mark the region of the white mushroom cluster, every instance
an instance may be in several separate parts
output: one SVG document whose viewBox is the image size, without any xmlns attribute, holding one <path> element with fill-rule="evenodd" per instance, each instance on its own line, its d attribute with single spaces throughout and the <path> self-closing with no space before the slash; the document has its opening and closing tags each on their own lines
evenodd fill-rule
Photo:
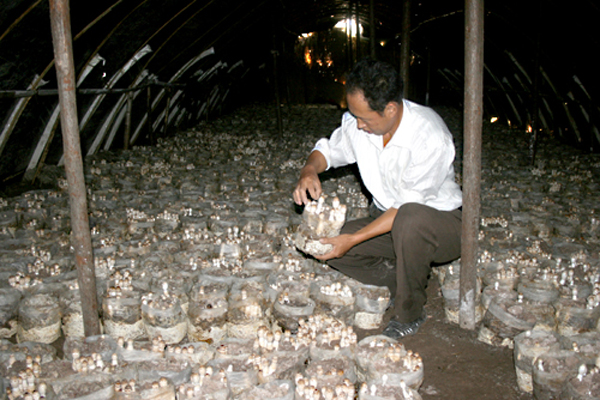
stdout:
<svg viewBox="0 0 600 400">
<path fill-rule="evenodd" d="M 331 205 L 326 204 L 326 196 L 322 195 L 318 200 L 314 200 L 307 204 L 303 213 L 303 218 L 311 232 L 314 232 L 315 237 L 330 237 L 338 234 L 345 221 L 347 209 L 345 205 L 340 204 L 340 200 L 336 197 L 331 200 Z"/>
<path fill-rule="evenodd" d="M 336 282 L 329 285 L 325 285 L 320 287 L 320 292 L 328 296 L 351 297 L 355 296 L 352 291 L 348 285 L 344 285 L 340 282 Z"/>
<path fill-rule="evenodd" d="M 319 389 L 318 378 L 316 377 L 306 378 L 299 374 L 298 373 L 295 380 L 296 390 L 295 388 L 296 398 L 307 400 L 352 400 L 355 396 L 355 389 L 354 384 L 347 379 L 343 379 L 342 383 L 336 385 L 332 388 L 326 386 Z M 321 375 L 338 375 L 339 371 L 334 370 L 324 371 Z"/>
<path fill-rule="evenodd" d="M 333 237 L 339 235 L 340 231 L 346 220 L 347 206 L 341 203 L 338 197 L 333 198 L 330 205 L 326 203 L 327 195 L 321 195 L 318 200 L 309 202 L 305 207 L 302 215 L 303 220 L 298 229 L 295 238 L 295 243 L 298 248 L 304 252 L 313 256 L 325 254 L 331 250 L 332 245 L 324 245 L 319 242 L 319 238 L 324 238 Z"/>
<path fill-rule="evenodd" d="M 141 312 L 143 293 L 163 294 L 163 283 L 167 283 L 169 296 L 189 295 L 190 311 L 204 306 L 203 322 L 216 328 L 227 322 L 230 291 L 239 279 L 257 279 L 273 292 L 270 299 L 247 308 L 249 316 L 265 315 L 276 299 L 293 301 L 292 291 L 279 280 L 267 280 L 271 274 L 287 273 L 291 280 L 308 284 L 325 281 L 319 288 L 345 282 L 295 250 L 293 233 L 305 220 L 293 207 L 290 194 L 301 166 L 317 138 L 329 134 L 327 127 L 339 123 L 339 112 L 326 109 L 311 109 L 318 117 L 302 118 L 309 111 L 298 108 L 299 120 L 312 121 L 307 128 L 291 121 L 281 137 L 274 132 L 273 115 L 266 109 L 241 110 L 238 115 L 202 125 L 186 133 L 159 141 L 157 146 L 135 148 L 125 153 L 105 154 L 86 159 L 86 179 L 96 274 L 104 328 L 138 351 L 140 341 L 147 341 L 149 354 L 186 356 L 190 334 L 177 343 L 156 342 L 152 353 L 152 341 L 144 327 Z M 547 331 L 573 339 L 565 350 L 577 353 L 572 344 L 578 337 L 598 331 L 600 222 L 598 202 L 597 158 L 545 140 L 539 149 L 535 166 L 525 165 L 527 146 L 518 146 L 522 133 L 486 126 L 483 141 L 480 247 L 479 262 L 481 286 L 477 304 L 481 327 L 489 331 L 480 337 L 492 344 L 516 345 L 514 338 L 523 331 Z M 58 179 L 59 190 L 34 190 L 13 198 L 0 198 L 0 276 L 6 283 L 0 292 L 1 325 L 0 336 L 11 339 L 17 333 L 19 325 L 52 329 L 40 336 L 53 341 L 64 325 L 64 318 L 52 322 L 18 315 L 19 304 L 40 293 L 50 293 L 61 309 L 75 277 L 71 245 L 66 179 Z M 335 175 L 323 181 L 323 192 L 331 196 L 310 206 L 312 226 L 322 233 L 337 222 L 336 212 L 325 215 L 327 208 L 347 207 L 345 218 L 351 219 L 366 215 L 368 202 L 352 174 Z M 289 347 L 300 352 L 316 339 L 308 327 L 317 322 L 306 319 L 295 333 L 275 339 L 276 323 L 268 327 L 274 337 L 259 339 L 260 356 Z M 457 306 L 459 267 L 460 262 L 436 269 L 448 309 Z M 214 295 L 207 283 L 191 294 L 192 286 L 208 277 L 225 285 L 225 293 L 219 292 L 219 301 L 199 303 Z M 366 393 L 385 394 L 385 387 L 400 387 L 390 374 L 386 382 L 369 383 Z M 580 376 L 582 384 L 595 375 L 590 362 L 585 373 L 577 364 L 574 377 Z M 187 398 L 201 397 L 203 392 L 190 386 L 184 391 Z M 460 139 L 457 135 L 457 173 L 461 177 Z M 168 311 L 168 304 L 152 299 L 157 311 Z M 127 377 L 127 384 L 134 379 L 136 394 L 143 386 L 140 380 Z M 181 354 L 174 352 L 165 351 L 165 346 L 181 346 Z M 25 385 L 15 381 L 17 393 L 24 394 Z M 257 336 L 262 322 L 247 329 Z M 343 322 L 357 329 L 357 317 Z M 223 327 L 220 340 L 234 332 Z M 332 315 L 340 305 L 328 303 Z M 587 346 L 577 341 L 580 355 Z M 327 203 L 338 196 L 340 206 Z M 184 313 L 184 319 L 190 327 L 190 313 Z M 208 312 L 215 306 L 222 314 Z M 277 368 L 281 368 L 282 358 L 278 355 Z M 456 307 L 447 316 L 457 316 Z M 314 311 L 323 313 L 321 304 Z M 112 360 L 103 358 L 106 367 Z"/>
<path fill-rule="evenodd" d="M 6 384 L 14 399 L 76 393 L 101 397 L 105 391 L 148 398 L 161 393 L 187 399 L 230 398 L 232 386 L 237 394 L 273 380 L 288 380 L 293 393 L 296 373 L 305 374 L 307 366 L 326 357 L 343 358 L 343 366 L 328 367 L 323 363 L 319 396 L 326 398 L 352 398 L 361 381 L 352 376 L 355 368 L 358 336 L 381 328 L 382 318 L 371 318 L 374 323 L 361 326 L 354 324 L 356 292 L 361 286 L 297 250 L 294 242 L 296 229 L 305 221 L 290 196 L 300 167 L 316 141 L 339 122 L 340 112 L 328 108 L 296 109 L 300 121 L 310 121 L 308 128 L 291 121 L 281 137 L 274 129 L 272 109 L 256 106 L 219 120 L 202 124 L 193 130 L 160 140 L 156 146 L 135 147 L 125 152 L 105 153 L 85 159 L 85 173 L 100 322 L 107 337 L 116 341 L 115 347 L 86 350 L 82 345 L 65 350 L 63 359 L 35 359 L 29 363 L 12 346 L 0 359 L 8 377 L 20 378 Z M 34 190 L 12 198 L 0 198 L 0 280 L 0 338 L 24 342 L 34 337 L 38 346 L 52 344 L 63 335 L 66 344 L 84 334 L 72 244 L 66 179 L 59 178 L 57 190 Z M 329 194 L 308 207 L 307 219 L 318 235 L 334 235 L 346 220 L 367 215 L 368 200 L 355 177 L 348 168 L 323 180 L 323 192 Z M 238 364 L 206 365 L 228 355 L 217 350 L 228 339 L 249 339 L 248 352 Z M 362 290 L 360 298 L 377 306 L 364 312 L 379 313 L 389 298 L 389 292 Z M 324 385 L 334 369 L 350 381 Z M 289 313 L 280 318 L 273 310 L 279 299 Z M 295 323 L 294 331 L 281 328 L 283 317 Z M 304 305 L 312 305 L 309 315 L 293 313 Z"/>
<path fill-rule="evenodd" d="M 600 241 L 598 226 L 597 179 L 598 163 L 595 155 L 583 155 L 574 149 L 549 141 L 539 151 L 533 166 L 521 161 L 527 159 L 527 147 L 514 147 L 515 131 L 491 127 L 484 132 L 483 143 L 482 184 L 478 268 L 478 285 L 475 308 L 480 340 L 492 345 L 515 347 L 515 365 L 520 388 L 537 396 L 560 396 L 567 379 L 552 378 L 562 387 L 550 389 L 548 381 L 540 380 L 536 383 L 532 378 L 534 359 L 553 350 L 543 346 L 531 347 L 540 350 L 533 356 L 520 354 L 524 347 L 520 334 L 531 331 L 535 337 L 551 334 L 571 339 L 569 345 L 556 345 L 568 352 L 577 353 L 570 343 L 584 338 L 595 344 L 600 338 L 585 336 L 597 333 L 600 314 L 598 292 L 600 267 L 598 256 Z M 435 269 L 444 295 L 446 316 L 450 322 L 458 323 L 460 261 Z M 570 375 L 584 375 L 567 362 Z M 575 395 L 572 390 L 565 398 Z M 463 211 L 469 205 L 463 203 Z"/>
</svg>

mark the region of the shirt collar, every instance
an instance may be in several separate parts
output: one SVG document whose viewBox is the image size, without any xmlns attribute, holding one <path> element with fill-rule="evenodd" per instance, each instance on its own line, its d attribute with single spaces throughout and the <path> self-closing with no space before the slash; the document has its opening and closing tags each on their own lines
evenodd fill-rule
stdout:
<svg viewBox="0 0 600 400">
<path fill-rule="evenodd" d="M 404 140 L 404 139 L 400 133 L 402 129 L 403 121 L 407 120 L 407 114 L 409 113 L 406 100 L 403 99 L 403 113 L 402 118 L 394 134 L 390 140 L 385 147 L 396 146 L 401 146 Z M 382 137 L 377 136 L 373 135 L 369 135 L 369 140 L 381 150 L 384 149 Z"/>
</svg>

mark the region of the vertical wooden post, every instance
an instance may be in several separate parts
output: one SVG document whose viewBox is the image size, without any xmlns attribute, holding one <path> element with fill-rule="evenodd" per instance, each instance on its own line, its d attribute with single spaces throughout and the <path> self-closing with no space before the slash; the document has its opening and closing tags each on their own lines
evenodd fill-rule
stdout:
<svg viewBox="0 0 600 400">
<path fill-rule="evenodd" d="M 370 0 L 369 7 L 369 18 L 370 40 L 370 54 L 372 58 L 376 58 L 376 34 L 375 19 L 374 0 Z"/>
<path fill-rule="evenodd" d="M 475 307 L 477 284 L 477 260 L 480 207 L 481 155 L 481 142 L 483 99 L 483 31 L 484 11 L 483 0 L 465 0 L 465 76 L 464 99 L 464 150 L 463 173 L 463 207 L 461 261 L 460 280 L 460 300 L 459 319 L 461 328 L 473 330 L 476 324 Z"/>
<path fill-rule="evenodd" d="M 359 0 L 355 0 L 355 8 L 356 30 L 357 28 L 356 37 L 356 59 L 359 60 L 361 59 L 361 43 L 360 22 L 360 2 Z"/>
<path fill-rule="evenodd" d="M 283 120 L 281 108 L 280 87 L 278 65 L 278 58 L 279 54 L 278 47 L 279 42 L 278 40 L 280 29 L 278 21 L 282 20 L 274 8 L 271 16 L 272 28 L 272 48 L 271 52 L 273 56 L 273 79 L 276 108 L 276 112 L 278 131 L 280 138 L 282 138 L 283 132 Z"/>
<path fill-rule="evenodd" d="M 164 123 L 164 127 L 163 136 L 166 137 L 168 133 L 168 123 L 171 99 L 171 88 L 167 86 L 166 90 L 167 96 L 165 110 Z"/>
<path fill-rule="evenodd" d="M 348 0 L 347 3 L 346 24 L 347 36 L 347 52 L 348 70 L 350 70 L 354 63 L 353 49 L 352 30 L 352 1 Z"/>
<path fill-rule="evenodd" d="M 128 150 L 129 148 L 131 133 L 132 109 L 133 99 L 133 93 L 127 93 L 126 114 L 125 124 L 124 145 L 124 150 Z"/>
<path fill-rule="evenodd" d="M 532 91 L 531 131 L 529 146 L 529 156 L 531 165 L 535 164 L 537 145 L 537 134 L 539 126 L 539 103 L 540 69 L 541 44 L 542 38 L 542 26 L 544 7 L 542 0 L 538 0 L 538 5 L 536 15 L 533 16 L 536 26 L 536 49 L 534 57 L 534 65 Z"/>
<path fill-rule="evenodd" d="M 427 54 L 426 61 L 426 83 L 425 106 L 429 106 L 430 101 L 431 81 L 432 76 L 431 71 L 431 47 L 427 47 L 426 54 Z"/>
<path fill-rule="evenodd" d="M 281 138 L 283 134 L 283 125 L 280 100 L 279 85 L 278 73 L 277 62 L 277 57 L 278 53 L 277 50 L 272 50 L 273 60 L 274 87 L 276 107 L 276 112 L 278 128 L 278 132 Z"/>
<path fill-rule="evenodd" d="M 152 112 L 151 91 L 151 86 L 148 86 L 147 89 L 146 103 L 147 119 L 147 130 L 148 140 L 150 141 L 150 145 L 154 143 L 153 138 L 153 134 L 152 117 L 151 119 Z"/>
<path fill-rule="evenodd" d="M 410 86 L 409 75 L 411 55 L 410 48 L 410 35 L 411 13 L 411 0 L 403 0 L 402 23 L 401 40 L 400 63 L 400 75 L 403 81 L 404 86 L 403 91 L 403 97 L 407 98 L 409 93 Z"/>
<path fill-rule="evenodd" d="M 50 14 L 56 71 L 59 93 L 61 126 L 63 137 L 65 168 L 67 178 L 70 204 L 70 211 L 72 231 L 72 243 L 75 253 L 75 263 L 77 268 L 85 335 L 90 336 L 100 334 L 97 299 L 96 294 L 96 281 L 94 268 L 84 175 L 77 114 L 76 92 L 69 5 L 68 0 L 50 0 Z"/>
</svg>

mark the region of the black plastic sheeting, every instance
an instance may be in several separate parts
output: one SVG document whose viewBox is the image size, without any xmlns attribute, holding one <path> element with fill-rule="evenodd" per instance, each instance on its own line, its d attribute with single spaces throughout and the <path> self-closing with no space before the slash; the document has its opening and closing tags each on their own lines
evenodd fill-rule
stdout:
<svg viewBox="0 0 600 400">
<path fill-rule="evenodd" d="M 363 28 L 359 52 L 354 49 L 353 58 L 369 53 L 369 0 L 113 0 L 92 2 L 71 1 L 71 19 L 77 78 L 96 62 L 78 88 L 139 89 L 128 93 L 78 94 L 78 102 L 83 154 L 123 147 L 127 96 L 131 96 L 132 144 L 143 145 L 249 102 L 274 100 L 274 62 L 276 58 L 280 101 L 294 103 L 316 100 L 307 95 L 311 74 L 333 79 L 337 77 L 313 66 L 310 70 L 299 53 L 298 38 L 302 33 L 321 31 L 319 47 L 328 50 L 335 64 L 347 68 L 346 49 L 335 49 L 331 41 L 334 24 L 357 11 Z M 533 115 L 534 86 L 538 94 L 540 135 L 552 135 L 589 152 L 600 149 L 598 87 L 595 60 L 600 38 L 598 23 L 600 7 L 594 0 L 577 0 L 567 3 L 556 0 L 486 0 L 485 5 L 485 118 L 495 117 L 527 135 Z M 0 0 L 0 183 L 28 172 L 31 179 L 41 163 L 58 164 L 63 156 L 60 129 L 56 116 L 57 96 L 41 91 L 57 89 L 47 0 Z M 411 47 L 411 99 L 424 103 L 463 106 L 464 0 L 412 0 Z M 374 1 L 377 57 L 399 64 L 402 1 Z M 40 89 L 39 95 L 19 98 L 10 97 L 28 89 Z"/>
</svg>

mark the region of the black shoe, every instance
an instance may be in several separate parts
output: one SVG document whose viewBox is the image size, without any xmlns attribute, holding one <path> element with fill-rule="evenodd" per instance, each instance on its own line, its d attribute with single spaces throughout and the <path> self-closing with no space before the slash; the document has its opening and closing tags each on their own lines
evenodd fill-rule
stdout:
<svg viewBox="0 0 600 400">
<path fill-rule="evenodd" d="M 426 313 L 424 309 L 422 315 L 422 316 L 415 320 L 411 322 L 406 323 L 402 323 L 391 319 L 388 325 L 382 333 L 384 335 L 394 339 L 399 339 L 403 337 L 412 335 L 416 334 L 420 326 L 425 322 L 426 318 Z"/>
</svg>

